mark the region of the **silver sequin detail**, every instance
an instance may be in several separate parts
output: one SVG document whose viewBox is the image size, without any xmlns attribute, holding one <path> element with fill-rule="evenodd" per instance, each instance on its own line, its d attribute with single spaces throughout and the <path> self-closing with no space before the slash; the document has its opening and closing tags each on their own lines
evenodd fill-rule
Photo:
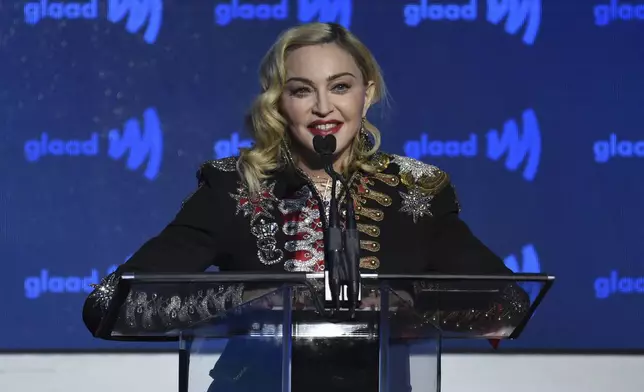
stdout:
<svg viewBox="0 0 644 392">
<path fill-rule="evenodd" d="M 116 288 L 118 284 L 119 278 L 116 273 L 113 273 L 101 279 L 101 282 L 97 285 L 92 283 L 91 285 L 94 289 L 88 298 L 94 302 L 94 306 L 99 308 L 103 312 L 107 312 L 110 303 L 115 293 Z"/>
<path fill-rule="evenodd" d="M 240 306 L 243 302 L 244 284 L 229 284 L 203 290 L 199 290 L 188 295 L 175 295 L 163 296 L 155 292 L 135 291 L 130 292 L 120 311 L 115 331 L 123 327 L 150 329 L 187 325 L 209 319 L 233 308 Z M 96 289 L 87 297 L 94 302 L 93 306 L 98 308 L 105 315 L 114 296 L 116 287 L 120 277 L 116 272 L 104 277 L 99 285 L 91 285 Z"/>
<path fill-rule="evenodd" d="M 399 192 L 402 198 L 400 212 L 405 212 L 411 215 L 414 223 L 417 223 L 418 218 L 426 215 L 429 216 L 433 216 L 431 210 L 431 203 L 433 196 L 422 192 L 416 187 L 409 188 L 409 193 Z"/>
<path fill-rule="evenodd" d="M 279 227 L 277 223 L 273 222 L 267 222 L 262 219 L 260 219 L 259 223 L 251 227 L 251 233 L 257 237 L 258 257 L 261 263 L 267 265 L 272 265 L 279 262 L 283 259 L 284 255 L 283 251 L 277 247 L 277 241 L 275 237 Z"/>
<path fill-rule="evenodd" d="M 278 201 L 274 194 L 275 181 L 270 183 L 262 185 L 257 195 L 250 196 L 247 185 L 240 183 L 236 193 L 229 194 L 237 201 L 237 205 L 235 214 L 242 212 L 244 216 L 250 216 L 251 218 L 250 222 L 252 226 L 258 218 L 262 217 L 270 219 L 274 219 L 270 211 L 274 210 L 274 204 Z"/>
<path fill-rule="evenodd" d="M 285 199 L 280 201 L 278 208 L 282 214 L 287 215 L 299 214 L 300 220 L 285 220 L 282 229 L 285 234 L 289 236 L 302 236 L 302 239 L 286 241 L 285 248 L 288 252 L 304 251 L 308 253 L 309 258 L 305 261 L 290 259 L 286 260 L 284 266 L 285 270 L 291 272 L 313 272 L 316 265 L 324 260 L 324 252 L 323 245 L 318 247 L 318 241 L 323 240 L 323 232 L 316 226 L 314 226 L 316 220 L 320 219 L 320 209 L 309 207 L 308 203 L 312 198 L 312 191 L 306 186 L 296 192 L 295 199 Z"/>
<path fill-rule="evenodd" d="M 231 172 L 236 171 L 236 167 L 237 157 L 228 157 L 224 158 L 215 160 L 211 160 L 206 162 L 215 168 L 221 171 L 227 172 Z"/>
<path fill-rule="evenodd" d="M 400 169 L 400 174 L 410 173 L 416 182 L 422 177 L 427 176 L 431 177 L 439 173 L 440 169 L 437 167 L 412 158 L 402 156 L 398 155 L 393 155 L 392 162 L 398 165 Z"/>
<path fill-rule="evenodd" d="M 504 308 L 505 312 L 509 314 L 512 313 L 521 313 L 526 312 L 529 308 L 531 304 L 529 297 L 521 286 L 509 285 L 503 290 L 502 297 L 503 301 L 509 305 Z M 540 283 L 531 282 L 527 284 L 533 284 L 537 285 Z"/>
<path fill-rule="evenodd" d="M 422 324 L 430 324 L 443 331 L 478 331 L 477 334 L 501 331 L 505 327 L 511 327 L 528 314 L 530 307 L 530 300 L 527 294 L 516 283 L 510 283 L 501 287 L 497 297 L 487 306 L 473 309 L 454 311 L 431 311 L 424 314 L 422 323 L 412 328 L 422 328 Z M 441 283 L 422 281 L 414 281 L 413 285 L 415 294 L 417 299 L 422 298 L 422 293 L 429 291 L 450 291 L 456 288 L 453 283 Z"/>
<path fill-rule="evenodd" d="M 239 306 L 244 302 L 242 296 L 244 288 L 243 284 L 223 285 L 205 290 L 199 290 L 188 295 L 174 295 L 164 296 L 154 292 L 134 291 L 129 294 L 124 305 L 121 310 L 120 322 L 125 321 L 127 328 L 157 329 L 164 329 L 176 327 L 187 326 L 219 316 L 224 312 Z"/>
<path fill-rule="evenodd" d="M 263 183 L 257 194 L 250 195 L 247 185 L 239 181 L 237 192 L 229 194 L 237 201 L 236 214 L 242 212 L 244 216 L 250 216 L 251 233 L 257 238 L 258 258 L 262 264 L 271 265 L 278 263 L 283 260 L 284 252 L 278 248 L 275 236 L 279 228 L 277 224 L 273 221 L 274 217 L 272 213 L 275 205 L 278 201 L 274 194 L 275 182 Z"/>
</svg>

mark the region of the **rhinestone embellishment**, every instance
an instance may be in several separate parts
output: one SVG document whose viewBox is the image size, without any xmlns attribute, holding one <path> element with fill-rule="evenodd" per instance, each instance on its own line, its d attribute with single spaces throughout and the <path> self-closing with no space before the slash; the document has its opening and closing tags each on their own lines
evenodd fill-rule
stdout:
<svg viewBox="0 0 644 392">
<path fill-rule="evenodd" d="M 423 176 L 427 177 L 431 177 L 437 174 L 440 171 L 437 167 L 430 165 L 412 158 L 396 155 L 394 155 L 393 162 L 399 165 L 401 174 L 410 173 L 415 181 L 420 180 Z"/>
<path fill-rule="evenodd" d="M 227 157 L 225 158 L 216 160 L 212 160 L 208 162 L 210 165 L 217 169 L 221 171 L 228 172 L 236 171 L 236 158 L 234 157 Z"/>
<path fill-rule="evenodd" d="M 409 188 L 409 193 L 399 192 L 402 198 L 402 205 L 399 212 L 404 212 L 411 215 L 414 223 L 417 223 L 419 217 L 428 216 L 433 216 L 430 210 L 431 206 L 431 202 L 433 199 L 433 195 L 425 194 L 415 187 Z"/>
</svg>

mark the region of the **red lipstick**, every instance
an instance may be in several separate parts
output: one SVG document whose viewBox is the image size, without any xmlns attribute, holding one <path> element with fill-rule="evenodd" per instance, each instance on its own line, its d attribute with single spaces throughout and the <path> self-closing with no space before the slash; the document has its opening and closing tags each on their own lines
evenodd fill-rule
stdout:
<svg viewBox="0 0 644 392">
<path fill-rule="evenodd" d="M 321 120 L 317 120 L 307 125 L 308 130 L 313 134 L 316 135 L 324 136 L 337 133 L 342 127 L 344 123 L 336 120 L 331 120 L 325 121 Z"/>
</svg>

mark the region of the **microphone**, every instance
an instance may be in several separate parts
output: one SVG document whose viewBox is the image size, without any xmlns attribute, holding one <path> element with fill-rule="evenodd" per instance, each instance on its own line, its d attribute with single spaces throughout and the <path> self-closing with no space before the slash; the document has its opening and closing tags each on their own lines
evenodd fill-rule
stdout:
<svg viewBox="0 0 644 392">
<path fill-rule="evenodd" d="M 332 167 L 332 156 L 336 148 L 336 141 L 335 137 L 327 138 L 317 135 L 313 138 L 313 144 L 315 151 L 320 155 L 325 171 L 332 177 L 332 188 L 330 204 L 329 219 L 327 232 L 325 238 L 325 262 L 329 277 L 329 283 L 332 302 L 335 304 L 336 310 L 340 311 L 340 277 L 342 262 L 342 252 L 343 248 L 342 234 L 339 222 L 339 217 L 336 194 L 336 183 L 334 174 Z"/>
<path fill-rule="evenodd" d="M 333 260 L 334 264 L 331 268 L 332 286 L 336 307 L 339 311 L 340 280 L 347 285 L 350 315 L 353 319 L 359 301 L 360 291 L 359 256 L 360 249 L 359 244 L 359 236 L 356 223 L 354 203 L 347 183 L 343 177 L 333 169 L 332 155 L 336 148 L 336 139 L 332 134 L 325 137 L 316 134 L 313 140 L 314 148 L 321 158 L 325 170 L 333 180 L 332 193 L 330 206 L 329 235 L 329 240 L 337 241 L 336 237 L 332 239 L 331 228 L 336 228 L 341 233 L 338 223 L 339 219 L 336 196 L 336 180 L 340 181 L 345 187 L 346 193 L 347 210 L 346 229 L 344 236 L 342 254 L 345 258 Z M 335 253 L 335 244 L 331 246 L 330 251 Z"/>
</svg>

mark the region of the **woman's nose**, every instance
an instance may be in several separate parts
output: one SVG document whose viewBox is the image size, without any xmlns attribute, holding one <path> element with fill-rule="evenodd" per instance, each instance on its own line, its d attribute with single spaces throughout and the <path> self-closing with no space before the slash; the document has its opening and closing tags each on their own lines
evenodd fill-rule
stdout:
<svg viewBox="0 0 644 392">
<path fill-rule="evenodd" d="M 314 113 L 321 117 L 325 117 L 333 111 L 333 105 L 327 94 L 323 93 L 318 93 L 317 97 L 317 101 L 314 109 Z"/>
</svg>

